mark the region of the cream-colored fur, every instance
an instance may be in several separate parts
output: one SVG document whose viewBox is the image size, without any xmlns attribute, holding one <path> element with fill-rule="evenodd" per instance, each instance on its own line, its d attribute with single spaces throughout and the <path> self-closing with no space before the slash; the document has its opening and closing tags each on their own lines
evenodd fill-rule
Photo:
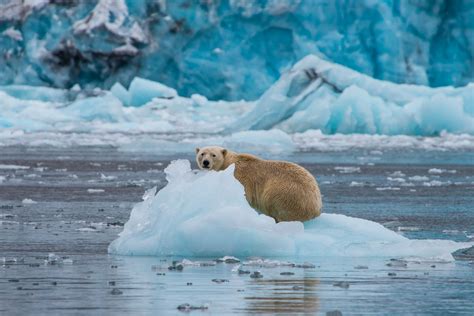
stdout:
<svg viewBox="0 0 474 316">
<path fill-rule="evenodd" d="M 231 164 L 235 164 L 234 176 L 244 187 L 246 199 L 251 206 L 258 211 L 274 218 L 277 222 L 284 221 L 307 221 L 320 215 L 322 206 L 321 194 L 315 178 L 304 168 L 292 162 L 264 160 L 249 154 L 239 154 L 217 146 L 196 148 L 196 160 L 199 168 L 219 171 L 224 170 Z"/>
</svg>

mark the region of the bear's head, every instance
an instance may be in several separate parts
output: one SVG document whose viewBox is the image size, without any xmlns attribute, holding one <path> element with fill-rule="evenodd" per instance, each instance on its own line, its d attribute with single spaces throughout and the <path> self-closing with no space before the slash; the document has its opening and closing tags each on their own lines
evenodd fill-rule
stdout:
<svg viewBox="0 0 474 316">
<path fill-rule="evenodd" d="M 196 148 L 196 160 L 197 164 L 200 169 L 205 169 L 219 171 L 224 169 L 225 157 L 227 153 L 227 149 L 221 147 L 215 146 L 207 146 L 209 147 Z"/>
</svg>

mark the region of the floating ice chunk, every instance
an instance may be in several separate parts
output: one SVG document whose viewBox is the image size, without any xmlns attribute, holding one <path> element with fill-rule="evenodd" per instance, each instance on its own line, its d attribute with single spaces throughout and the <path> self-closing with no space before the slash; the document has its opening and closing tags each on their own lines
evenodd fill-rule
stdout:
<svg viewBox="0 0 474 316">
<path fill-rule="evenodd" d="M 394 187 L 388 186 L 390 187 L 377 187 L 376 190 L 379 191 L 398 191 L 401 189 L 398 187 Z"/>
<path fill-rule="evenodd" d="M 78 119 L 88 121 L 100 120 L 102 121 L 114 123 L 125 122 L 127 119 L 121 102 L 110 92 L 105 92 L 99 96 L 81 99 L 77 100 L 64 109 L 61 113 L 63 113 L 73 117 L 77 120 Z"/>
<path fill-rule="evenodd" d="M 76 231 L 83 232 L 97 232 L 97 229 L 93 227 L 86 227 L 82 228 L 76 229 Z"/>
<path fill-rule="evenodd" d="M 53 253 L 49 253 L 48 258 L 44 260 L 45 264 L 50 265 L 55 265 L 63 263 L 61 257 L 58 256 Z"/>
<path fill-rule="evenodd" d="M 341 173 L 352 173 L 361 172 L 360 167 L 343 167 L 337 166 L 333 168 Z"/>
<path fill-rule="evenodd" d="M 349 186 L 354 187 L 360 187 L 364 186 L 364 183 L 360 182 L 352 181 L 349 185 Z"/>
<path fill-rule="evenodd" d="M 127 105 L 136 106 L 140 106 L 146 104 L 154 98 L 161 98 L 170 99 L 174 98 L 178 96 L 176 90 L 157 82 L 137 77 L 132 80 L 128 91 L 130 103 L 129 104 L 125 103 Z M 125 96 L 123 90 L 117 91 L 121 89 L 116 87 L 115 91 L 120 93 L 119 94 L 122 98 Z"/>
<path fill-rule="evenodd" d="M 0 184 L 3 183 L 6 179 L 6 177 L 4 176 L 0 176 Z"/>
<path fill-rule="evenodd" d="M 68 258 L 67 258 L 62 261 L 64 265 L 65 264 L 73 264 L 74 261 L 72 259 Z"/>
<path fill-rule="evenodd" d="M 0 170 L 25 170 L 31 168 L 28 166 L 16 165 L 4 164 L 0 164 Z"/>
<path fill-rule="evenodd" d="M 428 177 L 424 176 L 414 175 L 416 176 L 409 177 L 409 180 L 416 181 L 428 181 L 429 179 Z"/>
<path fill-rule="evenodd" d="M 468 247 L 473 243 L 461 243 L 444 240 L 410 240 L 374 222 L 338 214 L 323 214 L 318 218 L 304 223 L 298 222 L 283 222 L 277 223 L 270 217 L 259 214 L 249 206 L 245 198 L 243 187 L 233 176 L 233 165 L 223 172 L 191 170 L 189 161 L 179 160 L 170 164 L 165 171 L 168 184 L 157 193 L 155 188 L 149 190 L 145 193 L 143 201 L 135 205 L 129 219 L 119 237 L 109 245 L 109 253 L 127 255 L 179 255 L 191 257 L 211 257 L 231 255 L 241 258 L 252 256 L 276 257 L 280 256 L 300 258 L 323 256 L 403 257 L 412 256 L 452 260 L 451 252 L 464 247 Z"/>
<path fill-rule="evenodd" d="M 233 256 L 224 256 L 224 257 L 216 259 L 216 262 L 231 263 L 239 263 L 240 261 L 241 260 Z"/>
<path fill-rule="evenodd" d="M 31 199 L 27 198 L 26 198 L 22 200 L 22 204 L 37 204 L 37 202 Z"/>
<path fill-rule="evenodd" d="M 115 176 L 107 176 L 103 174 L 101 174 L 101 180 L 110 181 L 117 179 L 117 177 Z"/>
<path fill-rule="evenodd" d="M 474 133 L 474 123 L 472 95 L 474 88 L 473 83 L 461 88 L 435 88 L 391 83 L 374 79 L 342 66 L 328 62 L 314 55 L 309 55 L 294 65 L 290 72 L 284 73 L 278 81 L 263 94 L 252 109 L 245 113 L 230 127 L 231 131 L 246 129 L 258 130 L 262 129 L 279 128 L 289 132 L 302 132 L 312 129 L 321 129 L 325 134 L 344 133 L 357 133 L 395 135 L 400 134 L 423 135 L 438 135 L 444 131 L 459 133 Z"/>
<path fill-rule="evenodd" d="M 402 178 L 396 178 L 388 177 L 387 180 L 393 182 L 397 182 L 402 183 L 406 182 L 406 180 Z"/>
<path fill-rule="evenodd" d="M 103 189 L 87 189 L 87 192 L 90 193 L 101 193 L 106 191 Z"/>
<path fill-rule="evenodd" d="M 437 180 L 433 180 L 429 182 L 423 182 L 423 186 L 432 187 L 436 187 L 448 185 L 450 185 L 453 183 L 450 181 L 445 181 L 445 182 Z"/>
<path fill-rule="evenodd" d="M 68 101 L 69 94 L 68 90 L 51 88 L 49 87 L 36 86 L 16 85 L 10 85 L 8 86 L 0 86 L 0 91 L 4 92 L 8 95 L 17 99 L 24 100 L 35 100 L 45 102 L 64 102 Z"/>
<path fill-rule="evenodd" d="M 396 171 L 390 174 L 389 175 L 389 176 L 394 177 L 405 177 L 405 174 L 403 172 L 399 171 Z"/>
<path fill-rule="evenodd" d="M 451 173 L 453 173 L 453 174 L 457 172 L 456 170 L 449 170 L 443 169 L 433 168 L 428 170 L 428 173 L 433 174 Z"/>
</svg>

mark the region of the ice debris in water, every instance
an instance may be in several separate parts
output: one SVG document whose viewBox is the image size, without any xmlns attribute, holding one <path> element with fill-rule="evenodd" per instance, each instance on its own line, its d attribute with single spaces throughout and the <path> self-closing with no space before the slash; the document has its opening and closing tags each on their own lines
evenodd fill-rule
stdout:
<svg viewBox="0 0 474 316">
<path fill-rule="evenodd" d="M 456 170 L 449 170 L 443 169 L 433 168 L 428 170 L 428 173 L 433 174 L 451 173 L 453 173 L 453 174 L 457 172 Z"/>
<path fill-rule="evenodd" d="M 27 131 L 42 131 L 149 132 L 175 133 L 180 132 L 193 132 L 210 133 L 224 144 L 228 141 L 239 143 L 241 140 L 248 143 L 248 137 L 237 133 L 276 129 L 290 134 L 311 132 L 307 137 L 311 143 L 317 129 L 326 134 L 349 134 L 420 135 L 431 136 L 445 133 L 474 134 L 474 105 L 472 101 L 474 83 L 458 88 L 451 87 L 433 88 L 419 86 L 398 84 L 374 79 L 343 66 L 332 63 L 310 54 L 297 63 L 255 101 L 209 101 L 204 96 L 181 97 L 172 89 L 157 82 L 136 78 L 128 90 L 117 85 L 110 91 L 102 91 L 93 95 L 81 95 L 71 100 L 58 95 L 67 95 L 72 91 L 28 87 L 21 89 L 16 86 L 0 87 L 0 97 L 2 101 L 2 112 L 0 118 L 0 128 Z M 460 140 L 446 146 L 472 147 L 472 139 L 466 143 Z M 50 138 L 41 140 L 44 143 L 55 144 L 59 141 Z M 115 143 L 122 143 L 124 138 L 114 138 Z M 288 144 L 288 138 L 280 137 L 284 144 Z M 163 142 L 172 147 L 174 142 Z M 396 141 L 407 142 L 402 137 Z M 226 138 L 222 134 L 235 136 Z M 61 140 L 69 143 L 69 138 Z M 429 142 L 421 145 L 430 146 Z"/>
<path fill-rule="evenodd" d="M 221 172 L 209 171 L 192 171 L 189 160 L 178 160 L 172 162 L 165 170 L 168 184 L 158 192 L 156 188 L 148 190 L 144 196 L 144 200 L 134 206 L 129 219 L 119 237 L 109 245 L 108 251 L 112 254 L 131 255 L 178 255 L 192 257 L 215 257 L 231 255 L 241 258 L 251 256 L 308 258 L 320 256 L 381 257 L 409 257 L 413 256 L 432 259 L 453 260 L 451 253 L 457 249 L 469 247 L 473 244 L 443 240 L 411 240 L 374 222 L 338 214 L 323 214 L 318 218 L 304 223 L 298 222 L 283 222 L 277 223 L 270 217 L 259 214 L 249 206 L 244 196 L 243 186 L 233 177 L 234 166 Z"/>
<path fill-rule="evenodd" d="M 22 200 L 22 204 L 36 204 L 37 202 L 31 199 L 27 198 L 26 198 Z"/>
</svg>

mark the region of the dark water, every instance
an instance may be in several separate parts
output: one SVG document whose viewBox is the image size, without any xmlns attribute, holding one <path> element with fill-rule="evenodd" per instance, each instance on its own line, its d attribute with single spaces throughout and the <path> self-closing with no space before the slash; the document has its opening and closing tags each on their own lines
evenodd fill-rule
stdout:
<svg viewBox="0 0 474 316">
<path fill-rule="evenodd" d="M 474 256 L 468 254 L 451 263 L 409 262 L 392 264 L 388 260 L 366 259 L 318 259 L 313 268 L 244 266 L 245 270 L 262 272 L 264 278 L 256 279 L 235 272 L 236 264 L 221 263 L 210 266 L 185 266 L 182 271 L 168 270 L 173 261 L 184 258 L 122 257 L 107 255 L 107 246 L 121 230 L 134 203 L 140 200 L 145 188 L 165 186 L 163 170 L 173 157 L 136 153 L 123 153 L 109 147 L 53 148 L 2 147 L 0 154 L 0 315 L 87 314 L 166 314 L 181 313 L 177 308 L 180 304 L 187 303 L 208 309 L 190 311 L 197 314 L 209 313 L 218 315 L 236 313 L 324 314 L 336 309 L 345 314 L 438 314 L 474 314 Z M 376 221 L 411 238 L 436 238 L 466 241 L 474 240 L 474 164 L 472 152 L 341 152 L 337 153 L 301 153 L 286 158 L 300 163 L 316 175 L 324 196 L 325 212 L 344 214 Z M 215 283 L 212 279 L 224 279 L 229 282 Z M 293 272 L 293 275 L 280 275 L 281 272 Z"/>
</svg>

